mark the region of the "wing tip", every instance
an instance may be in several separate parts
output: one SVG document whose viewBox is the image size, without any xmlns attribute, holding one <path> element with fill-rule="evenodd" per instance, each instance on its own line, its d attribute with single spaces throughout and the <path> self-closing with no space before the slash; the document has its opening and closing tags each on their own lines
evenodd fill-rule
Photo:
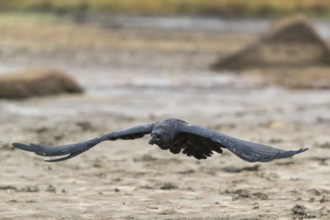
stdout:
<svg viewBox="0 0 330 220">
<path fill-rule="evenodd" d="M 49 156 L 44 152 L 43 148 L 44 146 L 31 143 L 29 144 L 24 144 L 16 142 L 12 143 L 12 147 L 13 146 L 16 148 L 27 151 L 32 152 L 33 152 L 38 155 L 45 156 Z"/>
<path fill-rule="evenodd" d="M 18 148 L 22 145 L 25 145 L 17 142 L 15 142 L 11 144 L 13 145 L 13 146 Z"/>
<path fill-rule="evenodd" d="M 295 150 L 287 151 L 279 152 L 278 157 L 274 159 L 279 159 L 293 157 L 294 155 L 302 153 L 308 150 L 310 148 L 303 148 L 303 147 L 297 150 Z"/>
<path fill-rule="evenodd" d="M 22 144 L 22 143 L 21 143 L 16 142 L 12 143 L 12 147 L 13 146 L 16 148 L 23 149 L 21 150 L 31 151 L 30 147 L 31 145 Z"/>
<path fill-rule="evenodd" d="M 304 147 L 300 148 L 300 149 L 296 151 L 296 154 L 304 152 L 310 149 L 308 147 L 306 148 L 302 148 Z"/>
</svg>

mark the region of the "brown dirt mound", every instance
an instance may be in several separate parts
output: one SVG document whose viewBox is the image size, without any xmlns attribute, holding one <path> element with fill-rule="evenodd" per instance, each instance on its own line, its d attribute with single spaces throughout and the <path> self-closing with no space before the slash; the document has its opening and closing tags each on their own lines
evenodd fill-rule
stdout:
<svg viewBox="0 0 330 220">
<path fill-rule="evenodd" d="M 286 18 L 275 23 L 269 33 L 262 37 L 258 42 L 254 43 L 239 51 L 222 58 L 211 67 L 216 70 L 223 69 L 261 68 L 264 67 L 268 68 L 285 67 L 302 67 L 326 64 L 330 64 L 330 49 L 326 43 L 321 38 L 311 24 L 306 18 L 298 16 L 300 17 Z"/>
<path fill-rule="evenodd" d="M 0 98 L 9 99 L 22 99 L 37 96 L 43 96 L 60 94 L 67 93 L 82 93 L 83 91 L 81 87 L 72 79 L 65 73 L 57 70 L 47 70 L 37 69 L 35 70 L 30 70 L 14 74 L 5 75 L 0 77 Z"/>
</svg>

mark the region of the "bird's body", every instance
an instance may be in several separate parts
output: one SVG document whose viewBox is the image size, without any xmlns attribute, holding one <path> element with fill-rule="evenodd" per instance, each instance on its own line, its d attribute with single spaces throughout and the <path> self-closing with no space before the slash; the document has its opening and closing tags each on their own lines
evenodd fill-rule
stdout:
<svg viewBox="0 0 330 220">
<path fill-rule="evenodd" d="M 32 144 L 27 145 L 14 142 L 13 146 L 28 151 L 30 151 L 42 156 L 65 156 L 57 159 L 48 160 L 48 162 L 55 162 L 69 159 L 82 153 L 93 147 L 103 141 L 113 141 L 119 139 L 123 140 L 140 138 L 147 134 L 152 135 L 149 144 L 155 144 L 164 150 L 169 150 L 174 154 L 182 153 L 188 156 L 193 156 L 198 159 L 205 159 L 213 155 L 213 152 L 222 153 L 222 149 L 227 149 L 242 159 L 249 162 L 267 162 L 276 159 L 286 158 L 307 150 L 307 148 L 294 151 L 287 151 L 260 144 L 249 142 L 214 132 L 204 128 L 190 124 L 180 119 L 169 118 L 163 121 L 150 124 L 142 125 L 110 133 L 90 140 L 74 144 L 55 146 L 48 146 Z"/>
</svg>

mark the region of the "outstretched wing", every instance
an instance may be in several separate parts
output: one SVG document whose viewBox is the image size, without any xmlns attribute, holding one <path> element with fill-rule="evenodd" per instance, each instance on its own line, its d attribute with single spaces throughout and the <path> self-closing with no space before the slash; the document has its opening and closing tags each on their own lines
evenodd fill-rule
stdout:
<svg viewBox="0 0 330 220">
<path fill-rule="evenodd" d="M 110 140 L 124 139 L 124 140 L 140 138 L 147 134 L 150 134 L 152 130 L 153 124 L 143 125 L 134 127 L 127 129 L 114 132 L 89 140 L 83 142 L 65 145 L 54 146 L 50 146 L 33 144 L 28 145 L 19 143 L 13 143 L 13 146 L 17 148 L 28 151 L 33 152 L 38 155 L 45 156 L 65 156 L 56 159 L 46 160 L 48 162 L 56 162 L 66 160 L 74 157 L 88 150 L 103 141 Z"/>
<path fill-rule="evenodd" d="M 179 129 L 181 133 L 186 135 L 187 137 L 191 136 L 197 136 L 202 139 L 206 139 L 214 143 L 212 146 L 218 147 L 220 152 L 221 148 L 226 148 L 237 156 L 246 161 L 251 162 L 268 162 L 277 159 L 286 158 L 305 151 L 309 148 L 302 148 L 296 151 L 292 150 L 287 151 L 260 144 L 250 142 L 238 139 L 211 131 L 207 129 L 196 126 L 189 124 L 181 124 Z M 194 149 L 194 151 L 203 151 L 203 149 Z"/>
</svg>

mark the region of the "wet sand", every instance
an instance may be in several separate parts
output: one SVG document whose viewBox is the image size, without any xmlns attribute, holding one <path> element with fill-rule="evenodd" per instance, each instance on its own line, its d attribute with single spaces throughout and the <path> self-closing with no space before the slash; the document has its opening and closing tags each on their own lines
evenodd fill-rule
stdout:
<svg viewBox="0 0 330 220">
<path fill-rule="evenodd" d="M 326 90 L 289 90 L 273 87 L 258 88 L 258 80 L 224 73 L 218 74 L 209 70 L 208 65 L 218 57 L 221 48 L 232 50 L 257 38 L 250 34 L 238 36 L 239 44 L 235 43 L 234 35 L 225 34 L 218 36 L 214 32 L 153 30 L 149 29 L 144 31 L 128 28 L 118 30 L 84 26 L 74 30 L 69 29 L 60 36 L 78 36 L 91 28 L 98 33 L 92 41 L 70 44 L 63 40 L 53 40 L 49 43 L 42 42 L 37 48 L 37 37 L 25 38 L 17 44 L 3 43 L 7 49 L 1 54 L 3 73 L 7 71 L 39 66 L 57 67 L 69 72 L 86 90 L 85 95 L 36 98 L 20 101 L 0 100 L 0 132 L 1 136 L 0 145 L 1 153 L 0 213 L 1 219 L 219 219 L 330 219 L 330 183 L 329 179 L 330 147 L 329 126 L 330 92 Z M 111 131 L 160 120 L 168 117 L 176 117 L 225 134 L 286 149 L 309 147 L 309 151 L 291 158 L 267 163 L 252 164 L 244 162 L 227 151 L 201 161 L 181 155 L 175 155 L 147 144 L 148 137 L 132 141 L 120 141 L 103 143 L 74 159 L 59 163 L 45 163 L 39 156 L 11 148 L 10 143 L 14 142 L 54 144 L 70 143 L 91 138 Z M 40 33 L 52 37 L 52 32 L 45 27 L 40 27 Z M 148 32 L 150 44 L 144 42 Z M 125 38 L 126 42 L 117 39 Z M 216 42 L 216 46 L 209 46 Z"/>
</svg>

